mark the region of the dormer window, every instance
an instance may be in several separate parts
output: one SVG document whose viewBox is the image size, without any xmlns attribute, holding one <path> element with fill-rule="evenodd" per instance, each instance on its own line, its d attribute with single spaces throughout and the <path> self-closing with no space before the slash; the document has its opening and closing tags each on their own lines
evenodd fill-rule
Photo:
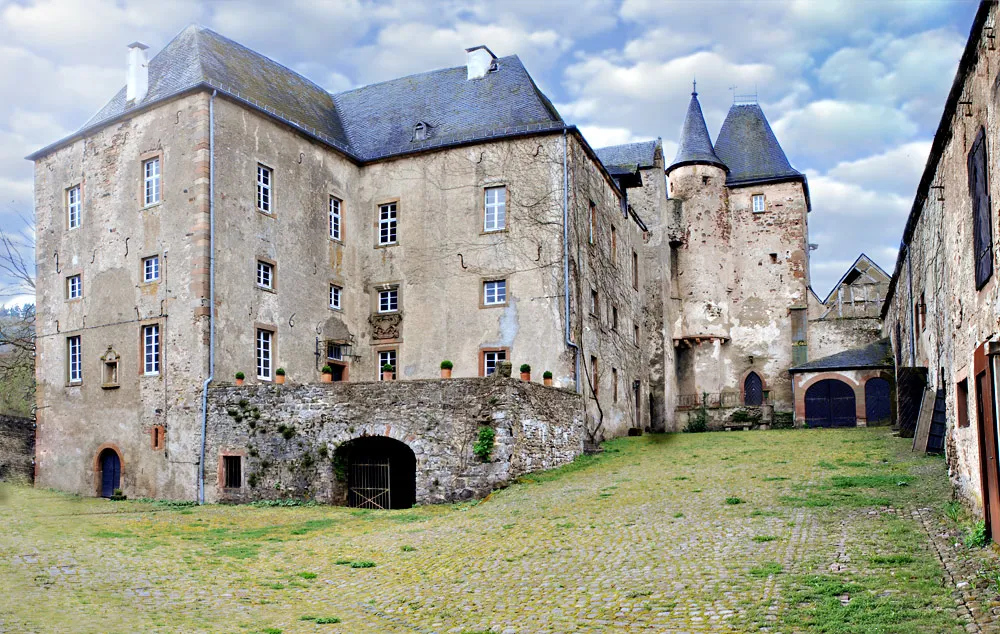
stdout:
<svg viewBox="0 0 1000 634">
<path fill-rule="evenodd" d="M 413 132 L 412 141 L 423 141 L 429 138 L 431 126 L 427 123 L 422 121 L 414 125 Z"/>
</svg>

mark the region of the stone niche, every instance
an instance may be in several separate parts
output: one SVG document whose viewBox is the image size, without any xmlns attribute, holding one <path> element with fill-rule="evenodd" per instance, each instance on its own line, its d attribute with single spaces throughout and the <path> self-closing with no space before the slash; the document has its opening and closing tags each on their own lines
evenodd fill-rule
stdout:
<svg viewBox="0 0 1000 634">
<path fill-rule="evenodd" d="M 300 499 L 335 504 L 353 503 L 348 448 L 369 444 L 393 445 L 408 456 L 411 497 L 417 504 L 459 501 L 483 496 L 523 474 L 567 464 L 583 452 L 584 416 L 582 398 L 574 392 L 502 377 L 294 385 L 219 386 L 210 388 L 206 466 L 206 495 L 209 501 L 245 502 L 266 499 Z M 472 450 L 484 427 L 492 429 L 495 440 L 489 460 L 478 458 Z M 240 473 L 232 470 L 238 461 Z"/>
</svg>

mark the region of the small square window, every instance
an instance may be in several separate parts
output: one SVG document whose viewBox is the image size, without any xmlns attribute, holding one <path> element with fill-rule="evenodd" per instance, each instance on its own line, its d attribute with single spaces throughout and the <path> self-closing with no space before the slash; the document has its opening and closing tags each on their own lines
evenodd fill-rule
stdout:
<svg viewBox="0 0 1000 634">
<path fill-rule="evenodd" d="M 273 177 L 272 170 L 262 165 L 258 164 L 257 169 L 257 209 L 262 212 L 268 214 L 272 214 L 272 187 Z"/>
<path fill-rule="evenodd" d="M 331 309 L 340 310 L 341 308 L 342 287 L 334 284 L 330 284 L 329 291 L 329 306 Z"/>
<path fill-rule="evenodd" d="M 274 268 L 272 264 L 258 260 L 257 263 L 257 273 L 256 282 L 258 287 L 270 290 L 274 288 Z"/>
<path fill-rule="evenodd" d="M 391 374 L 391 379 L 395 380 L 397 375 L 396 371 L 397 365 L 397 352 L 394 348 L 390 350 L 382 350 L 378 352 L 378 365 L 377 372 L 378 380 L 385 380 L 383 369 L 386 365 L 392 366 L 393 370 Z"/>
<path fill-rule="evenodd" d="M 484 293 L 483 302 L 485 306 L 494 306 L 506 304 L 507 299 L 506 292 L 506 280 L 496 280 L 494 281 L 488 281 L 484 282 Z"/>
<path fill-rule="evenodd" d="M 754 194 L 752 197 L 752 207 L 754 213 L 761 213 L 765 211 L 765 198 L 763 194 Z"/>
<path fill-rule="evenodd" d="M 487 350 L 483 352 L 483 376 L 489 376 L 495 373 L 500 363 L 506 360 L 506 350 Z"/>
<path fill-rule="evenodd" d="M 379 300 L 378 313 L 390 313 L 398 311 L 398 289 L 389 289 L 385 290 L 379 291 Z"/>
<path fill-rule="evenodd" d="M 77 228 L 81 225 L 81 187 L 78 185 L 67 190 L 67 222 L 69 230 Z"/>
<path fill-rule="evenodd" d="M 228 489 L 237 489 L 242 487 L 242 456 L 223 456 L 224 487 Z"/>
<path fill-rule="evenodd" d="M 490 187 L 485 189 L 484 226 L 484 232 L 499 231 L 505 229 L 506 225 L 506 187 Z"/>
<path fill-rule="evenodd" d="M 144 184 L 144 206 L 147 207 L 161 202 L 161 183 L 160 158 L 154 158 L 143 162 Z"/>
<path fill-rule="evenodd" d="M 66 285 L 67 298 L 71 300 L 82 298 L 82 279 L 81 275 L 75 275 L 67 277 L 67 287 Z"/>
<path fill-rule="evenodd" d="M 151 283 L 159 280 L 160 276 L 160 265 L 158 256 L 153 256 L 143 259 L 143 279 L 144 283 Z"/>
<path fill-rule="evenodd" d="M 342 238 L 342 231 L 341 200 L 331 196 L 329 202 L 329 235 L 330 239 L 340 241 Z"/>
</svg>

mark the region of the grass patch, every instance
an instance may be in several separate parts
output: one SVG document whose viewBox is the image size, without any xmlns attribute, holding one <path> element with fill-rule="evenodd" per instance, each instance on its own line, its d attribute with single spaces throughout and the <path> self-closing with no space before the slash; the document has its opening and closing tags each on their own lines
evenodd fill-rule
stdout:
<svg viewBox="0 0 1000 634">
<path fill-rule="evenodd" d="M 259 547 L 254 545 L 232 545 L 230 546 L 224 546 L 216 549 L 215 554 L 236 559 L 249 559 L 256 558 L 259 552 Z"/>
<path fill-rule="evenodd" d="M 317 578 L 318 575 L 316 573 L 308 571 L 304 571 L 297 573 L 297 576 L 304 579 L 309 579 L 309 580 Z"/>
<path fill-rule="evenodd" d="M 827 461 L 820 461 L 817 465 L 821 468 L 829 470 L 835 470 L 839 469 L 839 466 L 831 463 Z"/>
<path fill-rule="evenodd" d="M 785 481 L 789 479 L 790 478 L 784 477 L 773 476 L 763 477 L 762 481 L 767 482 Z"/>
<path fill-rule="evenodd" d="M 891 488 L 901 486 L 906 486 L 914 479 L 911 475 L 880 475 L 844 476 L 833 476 L 831 479 L 833 486 L 837 488 L 874 488 L 878 489 Z"/>
<path fill-rule="evenodd" d="M 869 557 L 869 562 L 874 565 L 883 566 L 894 566 L 910 564 L 914 562 L 914 558 L 912 556 L 900 554 L 893 554 L 895 555 L 875 556 Z"/>
<path fill-rule="evenodd" d="M 760 566 L 751 568 L 749 571 L 750 576 L 761 578 L 783 573 L 783 566 L 776 562 L 768 562 Z"/>
<path fill-rule="evenodd" d="M 414 547 L 409 545 L 405 545 L 401 546 L 401 551 L 404 552 L 412 552 L 418 550 Z"/>
<path fill-rule="evenodd" d="M 341 623 L 341 619 L 337 617 L 329 616 L 320 616 L 304 615 L 306 616 L 301 616 L 299 620 L 304 621 L 309 621 L 313 622 L 317 624 L 332 624 Z"/>
<path fill-rule="evenodd" d="M 351 568 L 359 569 L 364 568 L 372 568 L 376 566 L 376 563 L 372 561 L 353 561 L 349 564 Z"/>
<path fill-rule="evenodd" d="M 775 541 L 779 538 L 771 535 L 757 535 L 752 538 L 753 541 L 759 543 L 763 543 Z"/>
<path fill-rule="evenodd" d="M 727 497 L 725 500 L 725 504 L 730 505 L 736 505 L 744 503 L 744 500 L 738 497 Z"/>
<path fill-rule="evenodd" d="M 988 540 L 986 533 L 986 528 L 985 521 L 980 520 L 967 529 L 964 541 L 965 546 L 970 549 L 985 547 Z"/>
</svg>

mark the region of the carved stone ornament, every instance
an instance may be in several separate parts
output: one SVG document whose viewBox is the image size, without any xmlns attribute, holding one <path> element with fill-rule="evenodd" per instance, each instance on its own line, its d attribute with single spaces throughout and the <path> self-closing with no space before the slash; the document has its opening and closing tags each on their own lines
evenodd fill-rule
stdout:
<svg viewBox="0 0 1000 634">
<path fill-rule="evenodd" d="M 400 339 L 400 327 L 402 319 L 402 314 L 398 313 L 391 313 L 389 314 L 372 314 L 369 319 L 372 329 L 372 339 L 377 340 Z"/>
</svg>

